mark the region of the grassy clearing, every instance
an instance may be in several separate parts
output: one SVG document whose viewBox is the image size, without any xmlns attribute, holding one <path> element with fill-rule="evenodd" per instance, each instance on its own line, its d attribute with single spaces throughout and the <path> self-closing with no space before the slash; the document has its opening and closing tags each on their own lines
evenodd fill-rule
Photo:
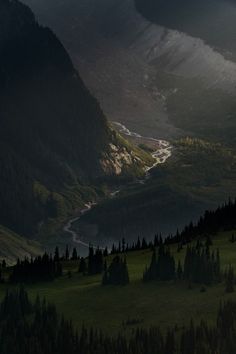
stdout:
<svg viewBox="0 0 236 354">
<path fill-rule="evenodd" d="M 223 283 L 208 287 L 206 292 L 200 292 L 200 285 L 195 285 L 189 290 L 186 283 L 174 281 L 168 282 L 154 282 L 144 285 L 141 280 L 144 268 L 150 262 L 151 252 L 147 251 L 132 252 L 128 253 L 127 258 L 131 283 L 124 287 L 101 287 L 101 276 L 82 276 L 77 273 L 78 262 L 71 262 L 67 264 L 66 271 L 71 270 L 72 274 L 71 278 L 65 275 L 51 283 L 43 283 L 27 287 L 32 298 L 39 294 L 51 302 L 55 303 L 59 311 L 72 320 L 75 325 L 79 327 L 83 324 L 95 326 L 113 334 L 122 331 L 130 332 L 134 326 L 123 327 L 123 321 L 130 319 L 140 319 L 141 326 L 148 327 L 152 325 L 160 325 L 164 328 L 176 324 L 182 326 L 187 323 L 193 318 L 197 321 L 204 318 L 211 322 L 215 321 L 216 311 L 220 301 L 229 298 L 236 298 L 236 293 L 225 295 Z M 230 263 L 236 268 L 236 243 L 229 242 L 231 233 L 219 233 L 213 240 L 213 248 L 220 248 L 222 269 Z M 184 258 L 185 251 L 177 252 L 177 247 L 173 244 L 172 249 L 177 261 Z M 4 294 L 5 285 L 0 286 L 0 296 Z"/>
</svg>

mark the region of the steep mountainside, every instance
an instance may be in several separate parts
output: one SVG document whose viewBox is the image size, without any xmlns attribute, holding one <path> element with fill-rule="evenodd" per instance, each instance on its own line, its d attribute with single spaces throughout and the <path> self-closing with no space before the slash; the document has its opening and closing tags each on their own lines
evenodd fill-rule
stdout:
<svg viewBox="0 0 236 354">
<path fill-rule="evenodd" d="M 234 0 L 201 0 L 197 1 L 191 0 L 182 0 L 178 1 L 174 0 L 135 0 L 138 10 L 151 20 L 161 25 L 188 33 L 195 37 L 200 37 L 212 46 L 216 48 L 226 56 L 230 58 L 236 59 L 235 29 L 236 5 Z"/>
<path fill-rule="evenodd" d="M 171 16 L 177 18 L 179 26 L 172 25 L 162 13 L 162 21 L 158 22 L 158 16 L 164 8 L 160 6 L 158 11 L 143 11 L 151 4 L 170 4 L 186 5 L 186 1 L 155 1 L 113 0 L 63 0 L 59 2 L 55 0 L 25 0 L 33 9 L 42 22 L 51 26 L 60 37 L 71 55 L 75 64 L 80 70 L 84 80 L 100 102 L 109 119 L 123 123 L 132 131 L 145 136 L 168 139 L 172 141 L 174 147 L 172 157 L 166 164 L 157 166 L 153 179 L 143 186 L 137 186 L 117 195 L 117 199 L 96 208 L 85 216 L 91 223 L 98 225 L 99 239 L 105 236 L 119 238 L 124 231 L 132 237 L 143 230 L 150 234 L 159 230 L 169 232 L 184 224 L 188 219 L 197 217 L 204 209 L 218 205 L 222 201 L 235 196 L 236 96 L 236 66 L 233 51 L 235 45 L 233 28 L 235 23 L 234 2 L 212 0 L 211 11 L 205 11 L 211 0 L 198 2 L 188 1 L 188 4 L 194 4 L 196 11 L 184 19 L 182 11 L 172 11 Z M 178 139 L 183 136 L 200 139 L 200 144 L 184 142 Z M 227 52 L 226 43 L 232 48 L 232 53 Z M 188 30 L 189 27 L 195 28 L 195 32 Z M 206 34 L 211 35 L 207 40 Z"/>
<path fill-rule="evenodd" d="M 1 126 L 0 135 L 0 223 L 9 227 L 20 233 L 31 235 L 38 231 L 38 225 L 49 218 L 57 217 L 65 214 L 67 209 L 72 206 L 72 197 L 77 206 L 85 200 L 95 194 L 93 190 L 86 188 L 86 184 L 92 184 L 97 178 L 122 174 L 135 164 L 141 165 L 140 159 L 135 156 L 129 149 L 121 144 L 115 132 L 110 129 L 97 101 L 92 97 L 82 82 L 67 53 L 62 45 L 50 29 L 40 26 L 29 8 L 17 1 L 0 0 L 0 122 Z"/>
<path fill-rule="evenodd" d="M 178 137 L 182 135 L 193 134 L 206 138 L 210 135 L 212 139 L 223 140 L 228 142 L 235 138 L 231 133 L 235 126 L 235 101 L 236 65 L 232 56 L 223 57 L 223 51 L 218 50 L 212 41 L 204 42 L 205 37 L 198 35 L 194 38 L 187 34 L 177 31 L 177 27 L 168 27 L 168 23 L 163 27 L 144 18 L 135 8 L 134 0 L 99 0 L 90 1 L 84 0 L 78 1 L 74 0 L 64 1 L 26 0 L 34 10 L 42 22 L 51 26 L 60 37 L 72 56 L 73 61 L 80 70 L 84 80 L 101 103 L 104 110 L 110 119 L 122 122 L 133 131 L 149 136 L 168 138 Z M 221 42 L 228 42 L 222 27 L 227 28 L 226 16 L 219 33 L 213 30 L 215 37 L 221 36 Z M 213 21 L 213 14 L 208 22 L 208 26 L 215 26 L 217 21 Z M 227 4 L 227 13 L 230 14 L 230 8 L 234 6 L 232 1 L 231 5 Z M 150 1 L 142 1 L 144 5 Z M 180 23 L 183 17 L 179 16 Z M 209 96 L 212 101 L 209 105 Z"/>
</svg>

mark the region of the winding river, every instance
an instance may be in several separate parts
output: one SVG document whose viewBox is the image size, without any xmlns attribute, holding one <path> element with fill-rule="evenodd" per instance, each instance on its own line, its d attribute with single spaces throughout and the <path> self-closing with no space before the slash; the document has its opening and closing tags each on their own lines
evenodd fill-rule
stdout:
<svg viewBox="0 0 236 354">
<path fill-rule="evenodd" d="M 124 135 L 132 137 L 137 139 L 154 142 L 158 145 L 158 149 L 151 154 L 155 161 L 152 166 L 145 167 L 146 175 L 144 179 L 140 179 L 136 182 L 143 184 L 150 178 L 150 171 L 159 164 L 163 164 L 171 157 L 172 153 L 172 146 L 168 141 L 160 139 L 156 139 L 151 137 L 146 137 L 139 134 L 135 132 L 130 131 L 126 126 L 118 122 L 113 122 L 119 132 Z M 79 215 L 69 220 L 65 226 L 64 225 L 63 231 L 67 233 L 71 236 L 74 243 L 79 244 L 87 248 L 90 246 L 90 243 L 84 242 L 82 237 L 80 236 L 78 232 L 73 229 L 73 224 L 79 220 L 81 216 L 88 212 L 97 203 L 89 202 L 84 205 L 84 209 L 81 210 Z M 110 197 L 114 197 L 118 195 L 121 189 L 110 192 Z M 102 247 L 99 248 L 103 249 Z"/>
</svg>

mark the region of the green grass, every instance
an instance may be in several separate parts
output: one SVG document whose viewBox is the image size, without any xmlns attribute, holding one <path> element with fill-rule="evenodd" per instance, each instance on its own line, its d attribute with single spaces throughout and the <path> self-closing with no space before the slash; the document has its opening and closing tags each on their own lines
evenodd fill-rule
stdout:
<svg viewBox="0 0 236 354">
<path fill-rule="evenodd" d="M 145 266 L 149 264 L 152 252 L 148 251 L 129 252 L 127 258 L 131 282 L 128 286 L 120 287 L 109 286 L 101 287 L 101 276 L 82 276 L 77 273 L 77 262 L 71 262 L 66 264 L 66 271 L 72 270 L 72 279 L 65 275 L 51 283 L 42 283 L 27 287 L 30 295 L 33 299 L 37 294 L 56 304 L 59 311 L 72 320 L 77 327 L 81 327 L 83 323 L 88 326 L 94 326 L 114 334 L 120 331 L 130 332 L 134 326 L 124 329 L 122 323 L 129 318 L 142 319 L 141 325 L 147 327 L 154 325 L 160 325 L 165 329 L 169 326 L 176 324 L 182 326 L 187 323 L 193 318 L 198 321 L 203 318 L 207 319 L 210 323 L 214 321 L 219 302 L 228 298 L 236 298 L 236 293 L 230 294 L 224 294 L 224 283 L 207 287 L 207 292 L 200 292 L 200 285 L 194 285 L 190 290 L 185 282 L 172 281 L 168 282 L 152 282 L 144 285 L 141 280 Z M 232 244 L 229 240 L 231 233 L 222 233 L 213 238 L 213 249 L 220 247 L 222 270 L 230 263 L 236 268 L 236 243 Z M 177 252 L 177 247 L 173 244 L 172 251 L 177 259 L 183 260 L 185 251 Z M 0 296 L 3 295 L 6 285 L 0 285 Z"/>
</svg>

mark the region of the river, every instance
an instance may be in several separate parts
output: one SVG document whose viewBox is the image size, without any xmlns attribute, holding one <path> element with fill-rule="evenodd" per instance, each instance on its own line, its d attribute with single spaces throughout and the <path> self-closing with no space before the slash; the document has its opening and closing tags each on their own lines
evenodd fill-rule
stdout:
<svg viewBox="0 0 236 354">
<path fill-rule="evenodd" d="M 156 142 L 158 146 L 158 149 L 152 152 L 152 156 L 155 161 L 152 166 L 146 166 L 145 169 L 146 174 L 145 178 L 137 180 L 138 183 L 143 184 L 150 178 L 150 171 L 159 164 L 163 164 L 171 157 L 172 153 L 172 148 L 171 144 L 167 141 L 162 139 L 158 139 L 151 137 L 146 137 L 139 134 L 135 132 L 130 131 L 126 126 L 118 122 L 113 122 L 119 132 L 124 135 L 128 136 L 133 137 L 137 139 Z M 79 244 L 87 248 L 90 246 L 90 243 L 85 242 L 79 233 L 73 229 L 73 224 L 79 220 L 81 216 L 88 212 L 97 203 L 89 202 L 84 205 L 84 209 L 81 210 L 78 216 L 73 218 L 69 220 L 65 226 L 64 225 L 63 231 L 67 233 L 72 237 L 73 243 Z M 110 197 L 114 198 L 120 193 L 121 189 L 110 192 Z"/>
</svg>

